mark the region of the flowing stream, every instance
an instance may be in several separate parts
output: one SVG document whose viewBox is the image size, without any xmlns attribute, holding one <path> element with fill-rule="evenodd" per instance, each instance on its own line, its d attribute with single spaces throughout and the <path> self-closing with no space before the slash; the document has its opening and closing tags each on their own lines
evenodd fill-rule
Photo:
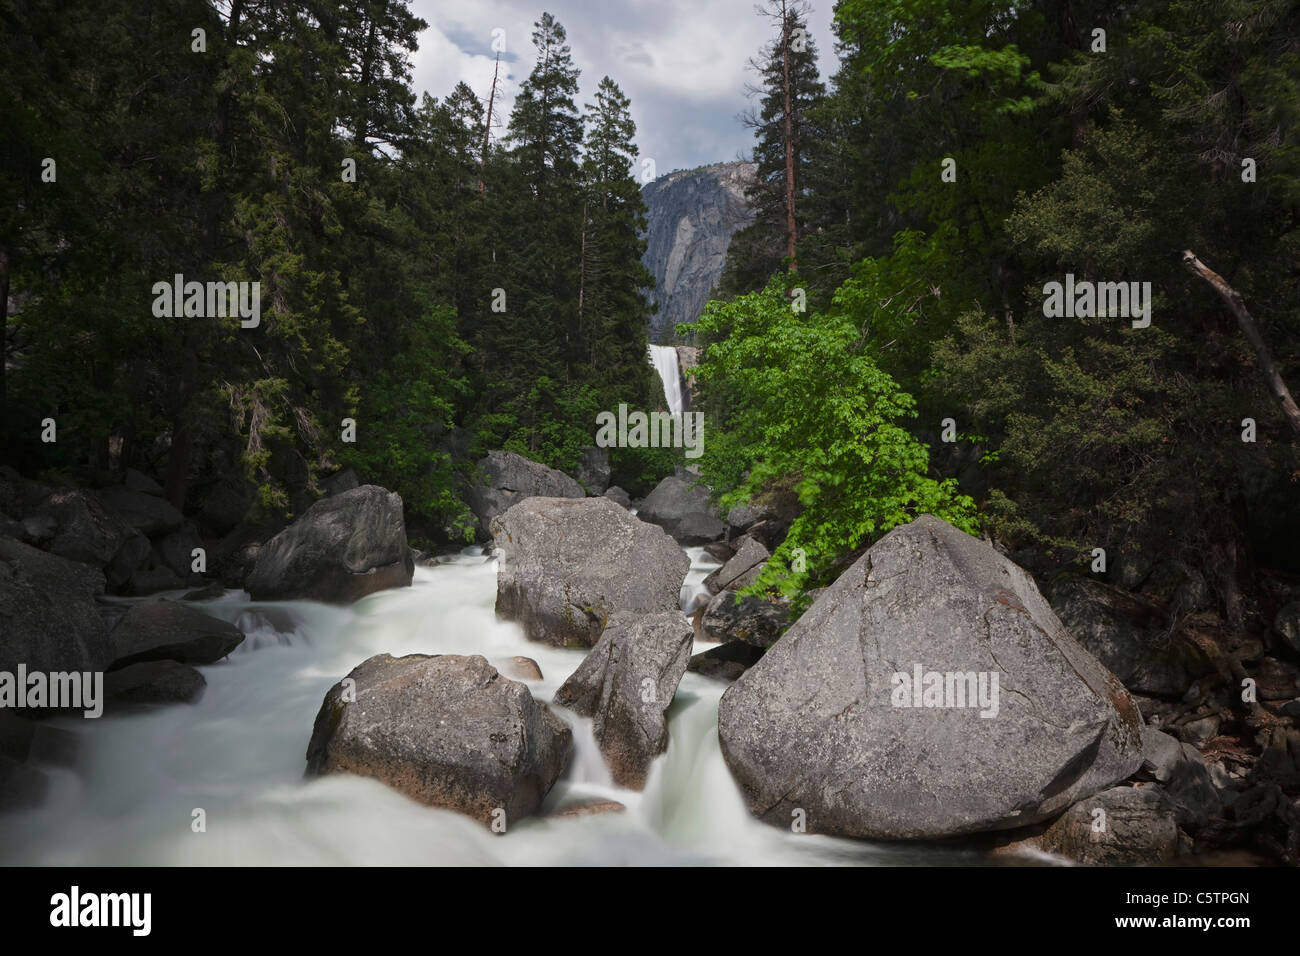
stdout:
<svg viewBox="0 0 1300 956">
<path fill-rule="evenodd" d="M 517 821 L 501 836 L 454 812 L 422 806 L 374 780 L 342 775 L 304 780 L 305 754 L 315 715 L 327 690 L 361 661 L 377 653 L 481 654 L 493 662 L 521 654 L 537 661 L 545 678 L 527 682 L 536 699 L 548 702 L 585 653 L 529 642 L 517 625 L 495 619 L 496 562 L 471 548 L 437 566 L 416 568 L 413 587 L 380 592 L 344 609 L 306 601 L 251 604 L 239 590 L 201 608 L 246 629 L 246 642 L 225 661 L 201 669 L 209 684 L 199 702 L 89 719 L 60 718 L 54 722 L 81 737 L 75 769 L 50 769 L 51 791 L 41 808 L 0 816 L 0 864 L 85 865 L 580 865 L 977 863 L 975 854 L 957 849 L 867 843 L 791 832 L 762 824 L 750 817 L 722 759 L 716 732 L 717 703 L 726 685 L 687 672 L 669 712 L 670 747 L 655 763 L 641 794 L 613 786 L 586 720 L 556 708 L 574 726 L 574 753 L 538 817 Z M 586 796 L 620 801 L 626 812 L 547 818 L 547 811 Z M 684 606 L 698 591 L 714 560 L 692 547 L 692 568 L 681 591 Z M 206 813 L 205 833 L 191 828 L 196 808 Z"/>
</svg>

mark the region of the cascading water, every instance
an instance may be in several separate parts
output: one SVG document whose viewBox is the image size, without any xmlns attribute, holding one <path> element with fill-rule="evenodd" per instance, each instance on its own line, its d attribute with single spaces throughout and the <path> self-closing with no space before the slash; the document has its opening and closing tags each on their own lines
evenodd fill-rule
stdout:
<svg viewBox="0 0 1300 956">
<path fill-rule="evenodd" d="M 649 348 L 650 359 L 662 382 L 669 411 L 675 416 L 681 415 L 684 408 L 681 386 L 681 378 L 677 352 L 673 346 L 652 345 Z"/>
<path fill-rule="evenodd" d="M 516 822 L 504 836 L 454 812 L 421 806 L 375 780 L 344 775 L 304 780 L 305 749 L 325 691 L 363 660 L 377 653 L 481 654 L 492 662 L 522 654 L 538 661 L 544 678 L 526 682 L 537 699 L 548 702 L 585 653 L 528 642 L 518 626 L 494 617 L 496 562 L 471 548 L 447 563 L 416 569 L 413 587 L 379 592 L 346 609 L 299 601 L 251 604 L 240 591 L 203 606 L 207 612 L 249 628 L 255 634 L 224 662 L 201 669 L 209 684 L 198 703 L 86 720 L 59 718 L 54 722 L 81 737 L 76 769 L 51 771 L 51 789 L 43 807 L 0 816 L 0 864 L 94 865 L 635 864 L 858 864 L 980 862 L 973 854 L 956 850 L 873 844 L 790 832 L 760 823 L 750 816 L 720 754 L 716 709 L 725 685 L 687 672 L 669 710 L 670 748 L 653 765 L 643 793 L 613 786 L 586 720 L 556 708 L 574 727 L 574 749 L 567 771 L 548 796 L 541 815 Z M 545 812 L 580 796 L 619 800 L 627 812 L 550 818 Z M 689 549 L 693 561 L 681 598 L 690 601 L 713 562 L 701 549 Z M 195 810 L 204 810 L 205 832 L 194 832 Z"/>
</svg>

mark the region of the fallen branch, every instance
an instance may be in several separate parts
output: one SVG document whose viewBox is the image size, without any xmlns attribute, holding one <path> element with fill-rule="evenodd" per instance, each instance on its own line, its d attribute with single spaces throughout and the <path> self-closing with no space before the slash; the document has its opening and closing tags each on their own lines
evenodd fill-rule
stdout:
<svg viewBox="0 0 1300 956">
<path fill-rule="evenodd" d="M 1260 369 L 1293 429 L 1300 435 L 1300 409 L 1292 396 L 1241 297 L 1223 278 L 1203 263 L 1191 250 L 1183 252 L 1182 262 L 1191 273 L 1205 280 L 1221 297 L 1235 316 L 1244 334 L 1255 352 Z"/>
</svg>

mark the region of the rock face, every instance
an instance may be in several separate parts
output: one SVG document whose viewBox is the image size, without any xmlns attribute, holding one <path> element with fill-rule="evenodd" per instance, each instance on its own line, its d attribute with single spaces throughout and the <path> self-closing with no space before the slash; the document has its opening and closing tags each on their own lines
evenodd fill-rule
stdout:
<svg viewBox="0 0 1300 956">
<path fill-rule="evenodd" d="M 400 496 L 373 485 L 366 485 L 316 501 L 302 516 L 259 549 L 253 570 L 245 585 L 254 600 L 310 599 L 333 604 L 348 604 L 373 592 L 392 587 L 405 587 L 411 583 L 414 567 L 408 548 Z"/>
<path fill-rule="evenodd" d="M 341 772 L 373 777 L 423 803 L 458 811 L 487 824 L 494 823 L 494 811 L 504 809 L 508 825 L 535 812 L 567 763 L 572 744 L 572 730 L 543 704 L 534 700 L 526 685 L 504 678 L 481 656 L 378 655 L 363 662 L 347 675 L 355 684 L 355 701 L 348 702 L 344 681 L 330 689 L 318 714 L 307 753 L 309 776 Z"/>
<path fill-rule="evenodd" d="M 670 173 L 644 186 L 641 194 L 648 208 L 647 225 L 647 248 L 642 260 L 655 279 L 652 298 L 660 308 L 651 319 L 650 340 L 657 343 L 667 340 L 678 322 L 696 322 L 722 271 L 732 235 L 754 219 L 744 194 L 745 185 L 754 179 L 755 166 L 737 161 Z"/>
<path fill-rule="evenodd" d="M 132 606 L 110 634 L 114 668 L 145 662 L 169 660 L 189 664 L 212 664 L 222 659 L 243 642 L 244 634 L 231 624 L 173 601 L 153 601 Z"/>
<path fill-rule="evenodd" d="M 616 784 L 633 789 L 642 789 L 653 758 L 667 750 L 668 730 L 665 715 L 688 664 L 692 646 L 692 629 L 680 612 L 670 611 L 611 620 L 594 648 L 556 694 L 555 702 L 593 720 L 593 731 Z"/>
<path fill-rule="evenodd" d="M 690 561 L 663 530 L 641 521 L 607 498 L 571 499 L 538 497 L 520 502 L 493 522 L 494 543 L 499 553 L 496 611 L 499 617 L 520 622 L 529 639 L 560 646 L 595 646 L 613 613 L 639 614 L 677 609 L 681 586 Z"/>
<path fill-rule="evenodd" d="M 683 532 L 692 533 L 692 526 L 689 521 L 685 530 L 681 528 L 684 519 L 695 514 L 717 519 L 717 511 L 710 499 L 710 494 L 707 487 L 673 475 L 663 479 L 642 502 L 637 515 L 640 519 L 658 525 L 676 538 Z M 726 528 L 718 521 L 721 532 Z"/>
<path fill-rule="evenodd" d="M 1143 761 L 1140 713 L 1121 684 L 1069 636 L 1027 573 L 985 544 L 930 515 L 887 534 L 830 586 L 766 654 L 725 692 L 719 707 L 719 736 L 724 756 L 753 814 L 785 827 L 800 808 L 810 831 L 870 838 L 933 838 L 1020 826 L 1043 820 L 1131 775 Z"/>
<path fill-rule="evenodd" d="M 14 673 L 21 662 L 31 671 L 102 671 L 112 659 L 106 627 L 96 607 L 95 596 L 104 592 L 105 578 L 99 569 L 49 554 L 10 538 L 0 538 L 0 670 Z"/>
<path fill-rule="evenodd" d="M 586 496 L 586 492 L 578 481 L 565 474 L 511 452 L 492 451 L 477 463 L 486 478 L 485 484 L 473 486 L 467 493 L 467 502 L 479 521 L 481 530 L 490 536 L 492 520 L 519 502 L 531 497 L 582 498 Z"/>
<path fill-rule="evenodd" d="M 1195 679 L 1209 672 L 1213 667 L 1195 644 L 1185 640 L 1168 641 L 1157 608 L 1138 597 L 1108 584 L 1076 576 L 1066 576 L 1056 582 L 1051 591 L 1051 606 L 1076 641 L 1105 665 L 1134 693 L 1180 698 Z"/>
</svg>

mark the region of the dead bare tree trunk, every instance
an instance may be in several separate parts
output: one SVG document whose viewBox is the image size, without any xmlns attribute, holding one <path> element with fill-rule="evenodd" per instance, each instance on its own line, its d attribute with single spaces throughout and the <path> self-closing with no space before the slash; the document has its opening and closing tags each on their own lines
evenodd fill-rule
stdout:
<svg viewBox="0 0 1300 956">
<path fill-rule="evenodd" d="M 480 164 L 479 192 L 481 196 L 485 191 L 485 167 L 489 149 L 490 128 L 492 124 L 493 108 L 499 68 L 500 53 L 498 51 L 494 68 L 494 73 L 485 120 L 485 129 Z"/>
<path fill-rule="evenodd" d="M 796 245 L 794 158 L 791 79 L 790 70 L 790 21 L 785 0 L 781 0 L 784 116 L 785 199 L 786 217 L 786 246 L 790 272 L 797 272 Z"/>
<path fill-rule="evenodd" d="M 1221 297 L 1235 316 L 1246 338 L 1254 350 L 1261 372 L 1293 429 L 1300 435 L 1300 409 L 1291 394 L 1240 295 L 1218 274 L 1203 263 L 1191 250 L 1183 252 L 1182 262 L 1187 269 L 1207 282 Z"/>
</svg>

